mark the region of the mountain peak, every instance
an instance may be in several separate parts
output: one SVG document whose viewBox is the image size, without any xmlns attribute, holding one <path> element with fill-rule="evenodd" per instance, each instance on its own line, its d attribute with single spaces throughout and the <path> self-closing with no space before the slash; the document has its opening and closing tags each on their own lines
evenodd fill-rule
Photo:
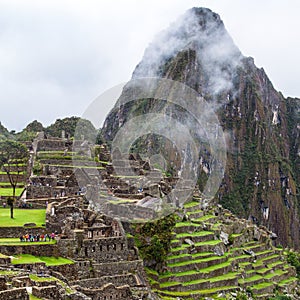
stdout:
<svg viewBox="0 0 300 300">
<path fill-rule="evenodd" d="M 193 50 L 195 52 L 196 64 L 201 66 L 202 72 L 208 75 L 207 81 L 205 85 L 209 94 L 215 94 L 230 89 L 234 71 L 241 61 L 242 55 L 227 32 L 219 15 L 206 8 L 197 8 L 195 7 L 190 9 L 166 29 L 156 36 L 154 40 L 145 51 L 143 59 L 136 68 L 133 74 L 133 78 L 146 77 L 165 77 L 164 67 L 181 52 Z M 201 76 L 201 74 L 195 74 L 195 76 Z"/>
<path fill-rule="evenodd" d="M 224 25 L 219 15 L 211 10 L 207 8 L 201 7 L 193 7 L 186 12 L 187 15 L 192 15 L 197 18 L 198 22 L 198 23 L 203 30 L 205 30 L 206 29 L 208 25 L 223 26 L 224 28 Z"/>
</svg>

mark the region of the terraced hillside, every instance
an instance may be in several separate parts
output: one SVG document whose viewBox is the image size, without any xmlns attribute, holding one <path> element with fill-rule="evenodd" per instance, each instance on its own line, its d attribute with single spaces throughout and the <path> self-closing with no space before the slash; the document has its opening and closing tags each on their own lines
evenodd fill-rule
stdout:
<svg viewBox="0 0 300 300">
<path fill-rule="evenodd" d="M 183 211 L 179 212 L 180 218 L 173 230 L 173 235 L 171 243 L 171 250 L 167 259 L 166 268 L 162 274 L 147 268 L 148 276 L 153 288 L 158 294 L 161 299 L 200 299 L 208 296 L 220 299 L 229 293 L 234 293 L 241 291 L 256 295 L 258 299 L 267 299 L 275 294 L 275 289 L 284 293 L 293 293 L 297 282 L 295 269 L 287 263 L 286 257 L 282 249 L 274 247 L 272 240 L 276 236 L 264 227 L 258 227 L 250 221 L 239 219 L 218 205 L 206 205 L 196 193 L 192 201 L 186 204 Z M 100 156 L 92 159 L 87 157 L 78 157 L 77 162 L 71 159 L 72 152 L 59 150 L 46 151 L 40 150 L 37 154 L 37 160 L 43 167 L 43 175 L 55 176 L 57 180 L 55 188 L 52 187 L 52 198 L 54 192 L 63 191 L 67 193 L 76 193 L 77 183 L 72 181 L 72 174 L 80 169 L 94 169 L 96 160 L 98 174 L 101 174 L 106 190 L 100 191 L 102 197 L 119 197 L 125 202 L 132 201 L 132 205 L 145 194 L 129 188 L 124 182 L 124 178 L 119 178 L 114 171 L 108 156 L 106 161 Z M 138 171 L 136 177 L 142 176 L 144 169 L 141 162 L 133 158 L 132 162 Z M 115 202 L 109 198 L 111 203 L 123 207 L 120 201 Z M 120 159 L 120 167 L 124 160 Z M 42 189 L 48 189 L 45 185 Z M 60 181 L 64 181 L 62 186 Z"/>
<path fill-rule="evenodd" d="M 185 205 L 184 214 L 181 221 L 177 222 L 174 230 L 170 253 L 167 259 L 167 267 L 165 272 L 160 274 L 147 268 L 147 273 L 154 288 L 162 299 L 198 299 L 209 296 L 220 299 L 230 292 L 236 292 L 240 291 L 247 292 L 249 296 L 253 294 L 259 299 L 267 299 L 275 294 L 275 290 L 288 294 L 293 292 L 297 282 L 295 268 L 288 264 L 282 249 L 274 247 L 271 238 L 273 234 L 262 227 L 258 228 L 249 221 L 238 219 L 228 211 L 219 206 L 207 209 L 203 209 L 200 198 L 196 198 L 191 202 Z"/>
</svg>

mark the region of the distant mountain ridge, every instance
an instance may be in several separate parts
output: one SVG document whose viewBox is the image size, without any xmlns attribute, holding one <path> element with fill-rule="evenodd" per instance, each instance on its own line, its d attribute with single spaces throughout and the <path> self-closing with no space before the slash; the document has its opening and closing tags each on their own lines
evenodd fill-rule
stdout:
<svg viewBox="0 0 300 300">
<path fill-rule="evenodd" d="M 71 117 L 66 117 L 62 119 L 58 119 L 52 124 L 46 127 L 40 122 L 36 120 L 29 123 L 22 131 L 17 133 L 13 132 L 9 132 L 5 127 L 3 127 L 0 122 L 0 136 L 5 139 L 5 138 L 16 139 L 22 141 L 30 141 L 35 137 L 37 132 L 44 131 L 47 136 L 61 138 L 63 134 L 67 138 L 71 138 L 75 136 L 75 134 L 80 135 L 76 138 L 81 138 L 83 137 L 90 140 L 94 142 L 98 133 L 97 129 L 93 125 L 89 120 L 87 120 L 74 116 Z"/>
</svg>

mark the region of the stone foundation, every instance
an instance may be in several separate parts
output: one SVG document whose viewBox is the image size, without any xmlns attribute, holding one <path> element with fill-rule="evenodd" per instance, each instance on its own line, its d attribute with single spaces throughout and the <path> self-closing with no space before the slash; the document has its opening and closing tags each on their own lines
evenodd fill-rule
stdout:
<svg viewBox="0 0 300 300">
<path fill-rule="evenodd" d="M 29 300 L 29 296 L 27 292 L 26 288 L 15 288 L 17 289 L 13 289 L 4 291 L 0 291 L 0 300 Z"/>
<path fill-rule="evenodd" d="M 1 245 L 0 248 L 0 253 L 7 255 L 29 254 L 36 256 L 52 256 L 56 257 L 60 256 L 59 250 L 56 244 L 48 244 L 42 245 L 44 244 L 34 245 L 30 245 L 30 242 L 24 242 L 25 246 L 19 245 L 21 246 L 7 246 Z"/>
<path fill-rule="evenodd" d="M 125 275 L 105 276 L 98 278 L 94 278 L 86 279 L 75 282 L 73 283 L 80 286 L 82 286 L 81 287 L 89 289 L 89 288 L 96 289 L 106 284 L 112 283 L 116 286 L 121 286 L 125 285 L 132 286 L 137 286 L 138 282 L 136 276 L 132 274 L 127 274 Z"/>
<path fill-rule="evenodd" d="M 60 293 L 57 285 L 49 285 L 51 286 L 38 287 L 36 286 L 32 287 L 32 294 L 37 297 L 41 299 L 61 300 L 64 300 L 64 298 L 62 294 Z"/>
<path fill-rule="evenodd" d="M 106 284 L 100 289 L 91 289 L 85 288 L 81 290 L 87 295 L 90 296 L 92 300 L 132 300 L 132 293 L 129 286 L 126 286 L 116 287 L 112 284 Z"/>
<path fill-rule="evenodd" d="M 33 227 L 28 228 L 21 226 L 23 227 L 1 227 L 0 230 L 0 238 L 18 238 L 28 233 L 35 235 L 40 234 L 44 234 L 48 233 L 46 229 L 43 227 L 37 227 L 31 228 Z M 28 210 L 28 214 L 30 214 L 30 210 Z"/>
<path fill-rule="evenodd" d="M 75 264 L 69 264 L 54 266 L 50 266 L 47 268 L 51 271 L 59 272 L 60 273 L 68 280 L 77 280 L 78 278 L 78 265 L 74 263 Z"/>
</svg>

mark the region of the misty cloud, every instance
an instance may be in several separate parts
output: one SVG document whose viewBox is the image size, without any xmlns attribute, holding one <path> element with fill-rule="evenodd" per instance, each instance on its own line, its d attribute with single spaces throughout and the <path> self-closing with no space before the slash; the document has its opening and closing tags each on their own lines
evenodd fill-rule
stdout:
<svg viewBox="0 0 300 300">
<path fill-rule="evenodd" d="M 157 36 L 153 42 L 146 50 L 143 59 L 134 72 L 133 78 L 144 77 L 160 77 L 160 67 L 168 62 L 168 60 L 181 51 L 191 49 L 196 51 L 198 64 L 203 68 L 203 73 L 207 74 L 208 78 L 208 92 L 213 95 L 230 90 L 232 86 L 232 78 L 234 71 L 239 64 L 242 57 L 241 53 L 235 45 L 233 41 L 226 31 L 223 23 L 218 15 L 207 9 L 194 9 L 189 10 L 167 29 Z"/>
</svg>

